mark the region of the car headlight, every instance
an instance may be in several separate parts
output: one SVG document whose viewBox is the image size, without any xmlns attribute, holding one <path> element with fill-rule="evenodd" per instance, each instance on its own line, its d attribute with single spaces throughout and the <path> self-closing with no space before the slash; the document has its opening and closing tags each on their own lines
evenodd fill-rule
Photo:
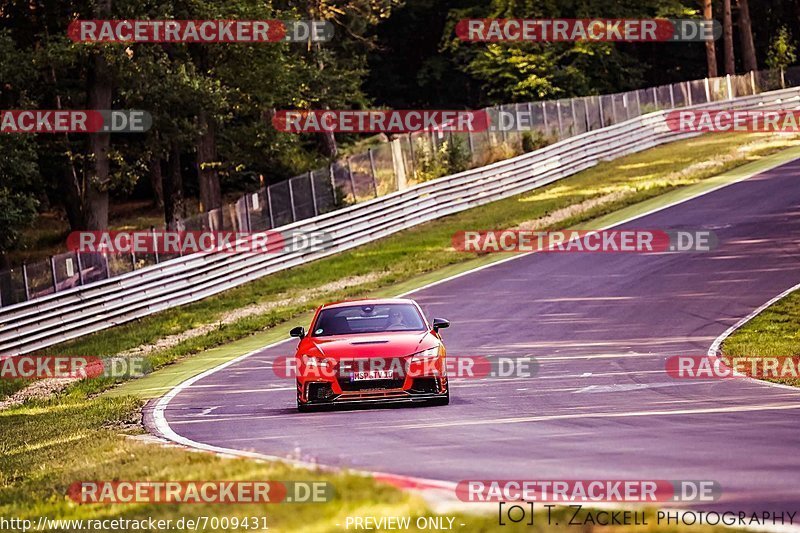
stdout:
<svg viewBox="0 0 800 533">
<path fill-rule="evenodd" d="M 440 345 L 439 345 L 414 354 L 413 353 L 411 363 L 418 362 L 424 362 L 439 357 Z"/>
<path fill-rule="evenodd" d="M 301 359 L 302 359 L 304 365 L 309 367 L 329 368 L 329 361 L 326 359 L 308 355 L 303 355 Z"/>
</svg>

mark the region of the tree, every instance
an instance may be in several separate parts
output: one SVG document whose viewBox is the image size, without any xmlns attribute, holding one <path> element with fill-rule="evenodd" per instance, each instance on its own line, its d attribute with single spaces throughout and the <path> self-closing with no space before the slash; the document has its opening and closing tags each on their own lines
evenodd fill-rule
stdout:
<svg viewBox="0 0 800 533">
<path fill-rule="evenodd" d="M 735 60 L 733 44 L 732 13 L 731 15 L 731 0 L 723 0 L 723 41 L 724 57 L 725 73 L 731 75 L 735 74 Z"/>
<path fill-rule="evenodd" d="M 739 12 L 738 22 L 741 48 L 743 60 L 744 70 L 747 72 L 758 70 L 756 54 L 753 37 L 752 26 L 749 8 L 749 0 L 738 0 Z"/>
<path fill-rule="evenodd" d="M 707 74 L 710 79 L 718 76 L 715 41 L 711 40 L 706 40 L 705 42 L 707 66 Z M 708 21 L 713 21 L 713 9 L 712 0 L 703 0 L 703 18 Z"/>
</svg>

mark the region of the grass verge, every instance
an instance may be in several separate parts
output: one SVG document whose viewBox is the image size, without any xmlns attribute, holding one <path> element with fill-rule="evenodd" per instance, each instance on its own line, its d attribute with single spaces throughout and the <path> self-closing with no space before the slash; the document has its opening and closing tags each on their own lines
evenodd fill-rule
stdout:
<svg viewBox="0 0 800 533">
<path fill-rule="evenodd" d="M 722 353 L 727 356 L 734 357 L 773 357 L 787 356 L 796 357 L 800 356 L 800 291 L 795 291 L 771 305 L 737 330 L 723 342 Z M 800 386 L 800 379 L 792 378 L 783 378 L 779 379 L 767 379 L 767 381 L 789 385 L 796 387 Z"/>
</svg>

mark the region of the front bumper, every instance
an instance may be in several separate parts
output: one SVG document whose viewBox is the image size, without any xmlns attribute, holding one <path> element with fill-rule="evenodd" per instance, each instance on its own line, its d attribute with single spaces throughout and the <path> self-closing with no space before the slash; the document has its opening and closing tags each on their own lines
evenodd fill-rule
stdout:
<svg viewBox="0 0 800 533">
<path fill-rule="evenodd" d="M 359 390 L 342 390 L 342 392 L 335 392 L 331 382 L 298 382 L 298 404 L 306 406 L 316 406 L 342 404 L 358 404 L 406 402 L 423 402 L 448 396 L 448 381 L 446 377 L 424 377 L 414 379 L 410 388 L 366 388 Z"/>
</svg>

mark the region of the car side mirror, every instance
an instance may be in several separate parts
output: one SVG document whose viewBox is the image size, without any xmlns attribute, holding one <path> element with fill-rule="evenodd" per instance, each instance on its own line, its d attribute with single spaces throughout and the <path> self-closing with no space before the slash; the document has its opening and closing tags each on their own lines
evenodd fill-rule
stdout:
<svg viewBox="0 0 800 533">
<path fill-rule="evenodd" d="M 301 339 L 305 337 L 305 332 L 304 327 L 300 326 L 291 329 L 290 332 L 290 336 L 292 337 L 296 337 Z"/>
<path fill-rule="evenodd" d="M 450 326 L 450 322 L 448 320 L 440 318 L 434 318 L 433 321 L 433 330 L 438 332 L 439 328 L 440 329 L 448 328 Z"/>
</svg>

